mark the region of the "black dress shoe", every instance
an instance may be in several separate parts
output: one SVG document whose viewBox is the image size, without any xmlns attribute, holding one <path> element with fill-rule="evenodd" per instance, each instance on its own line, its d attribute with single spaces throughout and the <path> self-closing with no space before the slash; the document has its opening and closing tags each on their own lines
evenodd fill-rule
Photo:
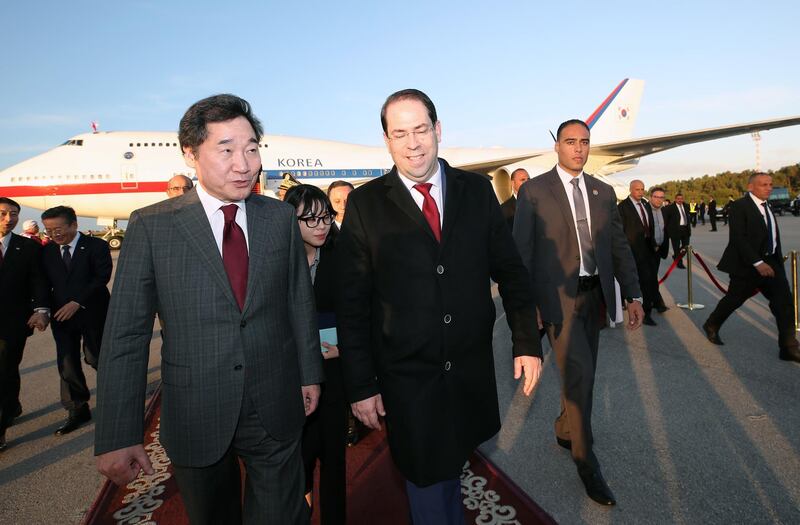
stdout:
<svg viewBox="0 0 800 525">
<path fill-rule="evenodd" d="M 644 325 L 653 326 L 657 326 L 657 324 L 652 318 L 650 315 L 646 315 L 643 320 L 642 322 Z"/>
<path fill-rule="evenodd" d="M 800 363 L 800 350 L 796 346 L 791 348 L 785 348 L 780 350 L 779 357 L 782 360 L 788 361 L 792 361 Z"/>
<path fill-rule="evenodd" d="M 91 413 L 87 406 L 84 410 L 70 411 L 70 414 L 66 421 L 55 431 L 55 435 L 60 436 L 70 433 L 80 427 L 85 423 L 91 420 Z"/>
<path fill-rule="evenodd" d="M 724 345 L 723 341 L 720 338 L 718 333 L 719 327 L 714 327 L 708 324 L 707 320 L 702 326 L 708 340 L 712 343 L 716 345 Z"/>
<path fill-rule="evenodd" d="M 613 494 L 599 471 L 585 474 L 579 474 L 584 485 L 587 495 L 594 501 L 601 505 L 612 506 L 617 504 Z"/>
<path fill-rule="evenodd" d="M 558 445 L 568 450 L 571 450 L 572 445 L 570 440 L 563 439 L 556 436 L 556 440 Z"/>
<path fill-rule="evenodd" d="M 657 306 L 656 309 L 658 313 L 663 313 L 670 309 L 664 305 L 660 305 L 662 306 Z"/>
<path fill-rule="evenodd" d="M 686 269 L 686 266 L 681 262 L 679 262 L 676 267 L 680 269 Z"/>
</svg>

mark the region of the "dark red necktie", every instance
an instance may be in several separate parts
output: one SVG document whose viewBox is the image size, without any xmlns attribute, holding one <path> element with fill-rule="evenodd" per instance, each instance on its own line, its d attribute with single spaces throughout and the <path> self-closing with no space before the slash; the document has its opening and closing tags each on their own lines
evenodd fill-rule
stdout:
<svg viewBox="0 0 800 525">
<path fill-rule="evenodd" d="M 239 208 L 236 204 L 230 204 L 221 207 L 225 219 L 222 243 L 222 253 L 223 263 L 234 295 L 241 310 L 243 309 L 247 287 L 249 260 L 246 239 L 243 231 L 234 219 Z"/>
<path fill-rule="evenodd" d="M 644 235 L 645 237 L 649 237 L 649 225 L 648 223 L 646 214 L 642 204 L 641 201 L 637 203 L 641 213 L 641 218 L 643 223 L 644 229 Z"/>
<path fill-rule="evenodd" d="M 422 194 L 424 199 L 423 203 L 422 212 L 430 227 L 437 242 L 440 242 L 441 238 L 441 231 L 439 210 L 433 197 L 430 195 L 431 183 L 419 183 L 414 185 L 414 188 Z"/>
</svg>

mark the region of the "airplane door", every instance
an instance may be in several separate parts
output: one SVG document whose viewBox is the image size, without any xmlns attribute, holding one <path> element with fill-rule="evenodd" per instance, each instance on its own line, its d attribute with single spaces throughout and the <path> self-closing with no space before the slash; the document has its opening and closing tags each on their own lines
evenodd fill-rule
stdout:
<svg viewBox="0 0 800 525">
<path fill-rule="evenodd" d="M 136 176 L 136 168 L 135 164 L 125 164 L 121 166 L 121 190 L 138 190 L 138 182 Z"/>
</svg>

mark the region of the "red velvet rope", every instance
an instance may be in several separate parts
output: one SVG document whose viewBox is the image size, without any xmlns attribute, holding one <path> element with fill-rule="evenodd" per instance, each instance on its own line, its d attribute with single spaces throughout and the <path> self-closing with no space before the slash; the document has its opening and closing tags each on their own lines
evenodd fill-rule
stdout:
<svg viewBox="0 0 800 525">
<path fill-rule="evenodd" d="M 694 256 L 703 268 L 711 280 L 714 285 L 725 295 L 728 291 L 722 287 L 722 286 L 710 270 L 707 265 L 697 252 L 693 252 Z"/>
<path fill-rule="evenodd" d="M 664 276 L 658 281 L 660 286 L 670 275 L 677 265 L 682 259 L 685 254 L 685 250 L 680 250 L 678 258 L 674 259 L 672 264 L 667 270 Z"/>
</svg>

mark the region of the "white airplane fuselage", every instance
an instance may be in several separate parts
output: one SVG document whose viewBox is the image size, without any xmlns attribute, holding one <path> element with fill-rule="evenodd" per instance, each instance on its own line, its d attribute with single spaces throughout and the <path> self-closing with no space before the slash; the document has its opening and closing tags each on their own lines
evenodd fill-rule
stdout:
<svg viewBox="0 0 800 525">
<path fill-rule="evenodd" d="M 127 219 L 132 211 L 164 199 L 167 181 L 179 173 L 195 179 L 194 171 L 185 164 L 179 148 L 177 134 L 169 132 L 98 132 L 78 135 L 55 148 L 0 172 L 0 194 L 11 196 L 22 205 L 40 209 L 61 205 L 73 206 L 79 215 L 112 219 Z M 264 193 L 275 192 L 286 172 L 299 181 L 325 188 L 334 180 L 346 180 L 356 185 L 384 174 L 392 167 L 392 161 L 385 147 L 370 147 L 330 141 L 281 136 L 266 136 L 261 139 L 262 176 L 255 190 Z M 479 162 L 502 155 L 519 156 L 532 154 L 535 150 L 460 149 L 442 150 L 440 155 L 455 165 Z M 551 167 L 555 157 L 548 160 Z"/>
</svg>

